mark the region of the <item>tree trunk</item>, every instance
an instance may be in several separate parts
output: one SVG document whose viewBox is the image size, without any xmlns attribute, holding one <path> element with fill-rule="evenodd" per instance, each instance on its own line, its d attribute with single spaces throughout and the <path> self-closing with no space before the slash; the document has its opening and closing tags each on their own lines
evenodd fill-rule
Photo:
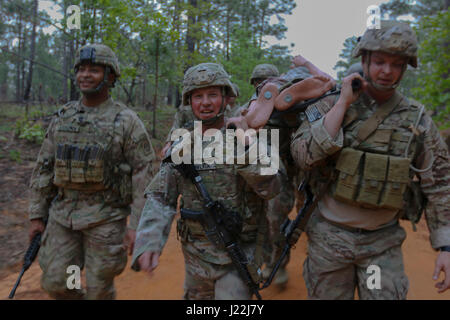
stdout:
<svg viewBox="0 0 450 320">
<path fill-rule="evenodd" d="M 16 79 L 16 100 L 17 102 L 21 101 L 21 71 L 21 66 L 23 62 L 19 57 L 17 58 Z M 19 40 L 18 47 L 18 56 L 20 56 L 21 54 L 22 30 L 22 17 L 20 13 L 19 15 L 18 20 L 18 42 Z"/>
<path fill-rule="evenodd" d="M 193 35 L 195 27 L 196 21 L 196 17 L 195 12 L 192 11 L 194 10 L 188 10 L 187 15 L 188 13 L 188 23 L 186 36 L 186 40 L 188 55 L 188 62 L 186 68 L 186 69 L 193 65 L 193 61 L 192 61 L 194 50 L 195 52 L 195 39 Z M 189 0 L 189 4 L 194 8 L 197 8 L 197 0 Z"/>
<path fill-rule="evenodd" d="M 160 43 L 159 35 L 157 35 L 155 41 L 156 41 L 155 60 L 155 86 L 154 90 L 153 111 L 153 120 L 152 137 L 156 139 L 156 121 L 157 101 L 158 86 L 159 72 L 159 47 Z"/>
<path fill-rule="evenodd" d="M 142 106 L 145 106 L 146 104 L 146 83 L 147 77 L 146 68 L 144 68 L 143 80 L 142 87 Z"/>
<path fill-rule="evenodd" d="M 226 60 L 229 61 L 230 59 L 229 51 L 230 47 L 230 5 L 228 2 L 227 6 L 226 19 Z"/>
<path fill-rule="evenodd" d="M 27 101 L 29 100 L 32 83 L 33 72 L 34 62 L 35 53 L 36 37 L 37 13 L 38 15 L 38 0 L 34 0 L 33 15 L 33 25 L 31 37 L 30 54 L 30 58 L 28 75 L 26 88 L 24 94 L 24 100 Z"/>
<path fill-rule="evenodd" d="M 173 93 L 174 89 L 173 84 L 169 83 L 168 87 L 167 98 L 167 105 L 169 105 L 173 106 Z"/>
</svg>

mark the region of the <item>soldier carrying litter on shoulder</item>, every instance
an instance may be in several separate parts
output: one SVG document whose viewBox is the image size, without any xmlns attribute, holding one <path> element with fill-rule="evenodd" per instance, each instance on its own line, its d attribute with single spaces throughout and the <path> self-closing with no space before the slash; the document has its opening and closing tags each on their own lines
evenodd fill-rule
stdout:
<svg viewBox="0 0 450 320">
<path fill-rule="evenodd" d="M 382 21 L 380 29 L 368 29 L 360 39 L 354 51 L 355 57 L 362 56 L 363 77 L 358 73 L 351 74 L 344 78 L 339 98 L 330 96 L 308 107 L 320 115 L 314 119 L 304 121 L 293 137 L 291 152 L 296 163 L 302 170 L 310 171 L 310 183 L 317 197 L 321 197 L 306 229 L 308 237 L 308 255 L 304 265 L 303 273 L 310 299 L 354 299 L 356 287 L 360 299 L 406 299 L 409 283 L 404 270 L 401 246 L 407 234 L 399 224 L 399 217 L 417 223 L 424 208 L 432 247 L 439 252 L 433 274 L 433 280 L 437 281 L 441 270 L 446 274 L 444 280 L 435 284 L 440 293 L 450 289 L 450 166 L 448 150 L 434 123 L 421 104 L 400 94 L 396 89 L 408 65 L 417 68 L 417 40 L 414 31 L 405 23 L 393 21 Z M 374 266 L 379 272 L 378 282 L 368 285 L 368 279 L 373 273 L 368 266 Z M 360 90 L 353 90 L 351 84 L 358 80 L 362 85 Z"/>
<path fill-rule="evenodd" d="M 132 264 L 133 270 L 142 270 L 152 274 L 159 262 L 159 257 L 167 241 L 171 226 L 176 210 L 178 196 L 182 193 L 181 206 L 181 217 L 177 222 L 177 230 L 185 260 L 184 299 L 251 299 L 252 295 L 260 296 L 257 289 L 260 279 L 261 247 L 265 236 L 259 227 L 265 218 L 262 212 L 249 212 L 245 202 L 245 190 L 247 186 L 263 199 L 270 199 L 280 192 L 281 179 L 288 179 L 282 168 L 265 175 L 261 173 L 262 165 L 258 160 L 255 164 L 237 164 L 235 157 L 248 156 L 256 147 L 256 141 L 246 144 L 242 155 L 224 146 L 226 160 L 221 164 L 203 156 L 201 164 L 184 165 L 191 173 L 190 177 L 177 170 L 181 166 L 164 160 L 160 170 L 145 191 L 147 200 L 139 222 Z M 183 103 L 190 106 L 195 117 L 202 124 L 203 149 L 223 143 L 208 136 L 213 128 L 217 132 L 225 133 L 225 120 L 224 113 L 230 93 L 233 89 L 228 75 L 221 65 L 213 63 L 204 63 L 190 68 L 184 75 Z M 166 159 L 171 159 L 171 155 L 179 143 L 175 142 Z M 189 132 L 187 139 L 195 139 L 193 132 Z M 189 161 L 196 151 L 190 148 Z"/>
<path fill-rule="evenodd" d="M 81 100 L 70 102 L 60 109 L 52 120 L 45 136 L 31 180 L 32 196 L 30 202 L 30 240 L 37 232 L 44 232 L 38 257 L 43 273 L 41 281 L 42 288 L 52 297 L 58 299 L 115 299 L 114 277 L 122 272 L 127 263 L 127 249 L 132 252 L 135 236 L 135 231 L 144 202 L 143 192 L 146 184 L 151 180 L 155 154 L 149 137 L 143 123 L 133 111 L 109 96 L 109 91 L 120 75 L 117 57 L 109 47 L 101 44 L 91 44 L 83 47 L 77 52 L 74 66 L 77 84 L 82 94 Z M 86 289 L 67 288 L 68 266 L 77 266 L 86 271 Z M 130 220 L 127 228 L 127 217 L 131 214 Z"/>
</svg>

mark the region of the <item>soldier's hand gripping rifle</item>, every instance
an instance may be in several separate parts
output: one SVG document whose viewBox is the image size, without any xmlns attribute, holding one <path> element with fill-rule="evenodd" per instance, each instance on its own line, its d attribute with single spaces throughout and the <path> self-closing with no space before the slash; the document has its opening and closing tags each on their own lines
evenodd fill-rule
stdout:
<svg viewBox="0 0 450 320">
<path fill-rule="evenodd" d="M 38 233 L 34 235 L 26 252 L 24 257 L 24 261 L 21 272 L 12 290 L 9 295 L 9 299 L 13 299 L 14 296 L 17 288 L 19 286 L 22 276 L 24 275 L 25 271 L 29 269 L 36 257 L 40 247 L 42 233 L 38 232 L 40 233 Z"/>
<path fill-rule="evenodd" d="M 298 213 L 294 220 L 286 219 L 281 228 L 281 230 L 284 234 L 286 243 L 281 254 L 274 267 L 269 277 L 261 288 L 262 289 L 268 287 L 271 283 L 281 264 L 289 252 L 291 248 L 298 240 L 302 232 L 304 231 L 309 218 L 317 203 L 317 197 L 314 196 L 308 184 L 303 183 L 303 185 L 299 188 L 305 190 L 306 198 L 303 206 Z"/>
<path fill-rule="evenodd" d="M 194 184 L 203 201 L 204 212 L 199 212 L 183 209 L 181 209 L 181 217 L 196 220 L 202 224 L 207 237 L 216 247 L 224 249 L 228 254 L 240 277 L 244 281 L 251 291 L 256 296 L 258 300 L 262 299 L 259 293 L 259 285 L 253 279 L 249 270 L 248 261 L 245 254 L 237 241 L 238 236 L 242 229 L 242 219 L 238 213 L 226 210 L 220 202 L 212 200 L 204 185 L 201 177 L 198 173 L 193 164 L 182 164 L 174 166 L 183 176 L 191 180 Z"/>
</svg>

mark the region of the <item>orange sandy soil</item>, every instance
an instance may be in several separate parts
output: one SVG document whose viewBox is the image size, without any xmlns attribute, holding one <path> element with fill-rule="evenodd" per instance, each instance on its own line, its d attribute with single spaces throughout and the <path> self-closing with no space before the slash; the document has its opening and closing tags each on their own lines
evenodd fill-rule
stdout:
<svg viewBox="0 0 450 320">
<path fill-rule="evenodd" d="M 123 273 L 116 278 L 117 299 L 158 299 L 177 300 L 181 299 L 184 276 L 184 263 L 179 244 L 176 238 L 175 228 L 172 228 L 170 237 L 160 261 L 160 265 L 151 279 L 145 273 L 138 273 L 131 270 L 129 264 Z M 428 232 L 423 219 L 418 226 L 418 232 L 413 232 L 408 222 L 401 222 L 407 231 L 408 235 L 403 247 L 406 272 L 410 281 L 410 287 L 408 299 L 435 299 L 450 300 L 450 292 L 438 294 L 431 279 L 436 255 L 428 243 Z M 289 281 L 285 290 L 281 291 L 276 286 L 272 286 L 262 291 L 262 298 L 270 300 L 298 300 L 306 299 L 306 290 L 302 275 L 302 266 L 306 253 L 306 237 L 302 237 L 292 253 L 292 257 L 288 267 Z M 41 271 L 36 262 L 24 276 L 21 284 L 16 293 L 15 299 L 49 299 L 48 295 L 41 289 L 39 283 Z M 18 266 L 17 271 L 0 280 L 0 299 L 7 299 L 10 290 L 14 284 L 20 270 Z"/>
</svg>

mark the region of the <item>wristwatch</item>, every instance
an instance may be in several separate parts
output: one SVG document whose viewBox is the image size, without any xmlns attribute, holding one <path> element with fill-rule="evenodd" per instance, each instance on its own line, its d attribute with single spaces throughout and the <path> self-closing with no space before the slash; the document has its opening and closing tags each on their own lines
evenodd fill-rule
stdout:
<svg viewBox="0 0 450 320">
<path fill-rule="evenodd" d="M 444 247 L 440 247 L 440 251 L 442 252 L 443 251 L 450 252 L 450 246 L 442 246 Z"/>
</svg>

